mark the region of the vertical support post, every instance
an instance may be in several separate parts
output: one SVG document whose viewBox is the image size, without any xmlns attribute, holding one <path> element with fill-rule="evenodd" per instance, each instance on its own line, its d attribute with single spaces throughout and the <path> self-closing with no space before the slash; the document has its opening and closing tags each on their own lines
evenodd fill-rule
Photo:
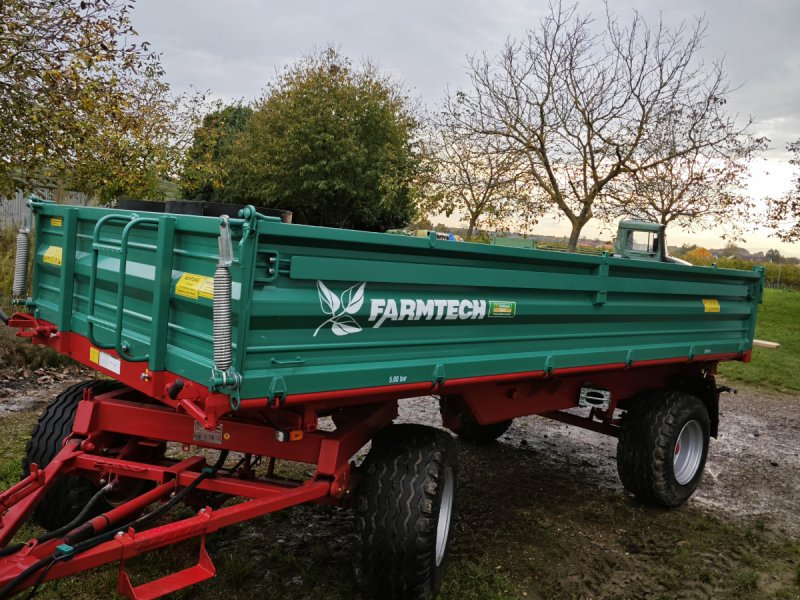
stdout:
<svg viewBox="0 0 800 600">
<path fill-rule="evenodd" d="M 60 280 L 61 295 L 59 301 L 59 322 L 57 323 L 59 331 L 66 332 L 72 331 L 72 311 L 74 296 L 75 257 L 77 244 L 78 210 L 74 208 L 68 208 L 63 218 L 62 241 L 62 260 Z"/>
<path fill-rule="evenodd" d="M 602 258 L 602 263 L 597 268 L 596 275 L 598 276 L 599 282 L 598 290 L 595 295 L 594 302 L 593 300 L 594 305 L 601 305 L 606 303 L 607 299 L 608 278 L 609 274 L 608 253 L 604 251 Z"/>
<path fill-rule="evenodd" d="M 172 217 L 161 217 L 159 221 L 156 246 L 156 263 L 155 288 L 153 298 L 154 311 L 151 324 L 149 367 L 150 371 L 160 371 L 165 369 L 168 337 L 170 304 L 170 296 L 174 255 L 176 219 Z"/>
<path fill-rule="evenodd" d="M 232 311 L 238 317 L 236 325 L 236 337 L 234 357 L 234 370 L 239 373 L 243 373 L 246 352 L 251 310 L 251 301 L 253 290 L 259 236 L 257 228 L 258 220 L 253 218 L 251 226 L 243 228 L 243 236 L 239 246 L 239 268 L 241 275 L 240 295 L 237 310 Z"/>
</svg>

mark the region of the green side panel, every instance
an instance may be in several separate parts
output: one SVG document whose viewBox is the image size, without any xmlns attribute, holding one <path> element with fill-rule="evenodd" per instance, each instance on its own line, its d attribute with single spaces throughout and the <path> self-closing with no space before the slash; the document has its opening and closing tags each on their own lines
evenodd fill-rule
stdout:
<svg viewBox="0 0 800 600">
<path fill-rule="evenodd" d="M 235 369 L 242 374 L 241 398 L 265 397 L 279 383 L 290 395 L 583 366 L 742 352 L 752 347 L 756 311 L 763 287 L 761 273 L 552 252 L 294 225 L 262 217 L 247 224 L 239 219 L 232 221 L 234 248 L 232 313 Z M 36 203 L 35 315 L 87 337 L 91 332 L 99 345 L 125 344 L 126 353 L 155 370 L 166 369 L 196 382 L 207 383 L 213 366 L 212 300 L 201 278 L 212 277 L 218 260 L 219 218 L 147 213 L 159 222 L 133 226 L 128 233 L 125 274 L 120 273 L 122 233 L 133 212 L 68 206 Z M 106 221 L 93 244 L 97 221 L 112 214 L 123 218 Z M 64 249 L 61 265 L 54 264 L 52 246 Z M 92 285 L 93 253 L 97 267 Z M 122 307 L 120 330 L 115 326 Z"/>
<path fill-rule="evenodd" d="M 491 241 L 492 244 L 497 246 L 517 248 L 527 248 L 531 249 L 536 247 L 534 239 L 514 237 L 494 237 Z"/>
</svg>

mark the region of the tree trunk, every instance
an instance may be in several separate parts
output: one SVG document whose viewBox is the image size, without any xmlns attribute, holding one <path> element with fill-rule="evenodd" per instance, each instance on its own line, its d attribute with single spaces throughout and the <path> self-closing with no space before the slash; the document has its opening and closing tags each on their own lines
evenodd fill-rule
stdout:
<svg viewBox="0 0 800 600">
<path fill-rule="evenodd" d="M 474 230 L 476 226 L 476 224 L 477 218 L 472 218 L 469 223 L 467 232 L 466 233 L 465 241 L 471 241 L 473 236 Z"/>
<path fill-rule="evenodd" d="M 568 244 L 567 251 L 570 252 L 575 252 L 576 250 L 581 231 L 585 223 L 578 221 L 572 223 L 572 228 Z"/>
</svg>

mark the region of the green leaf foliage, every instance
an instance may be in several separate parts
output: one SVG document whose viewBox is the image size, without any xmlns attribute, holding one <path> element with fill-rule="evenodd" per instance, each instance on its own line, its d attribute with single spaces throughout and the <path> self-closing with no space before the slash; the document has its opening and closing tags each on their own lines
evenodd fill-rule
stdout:
<svg viewBox="0 0 800 600">
<path fill-rule="evenodd" d="M 227 201 L 246 202 L 293 211 L 297 223 L 378 231 L 403 226 L 413 217 L 415 194 L 414 180 L 419 163 L 412 144 L 419 123 L 400 86 L 368 64 L 358 68 L 331 47 L 287 67 L 267 89 L 240 136 L 232 143 L 222 163 L 224 197 Z"/>
<path fill-rule="evenodd" d="M 194 131 L 193 142 L 186 155 L 181 176 L 181 190 L 185 198 L 210 201 L 224 201 L 227 197 L 222 188 L 226 172 L 221 161 L 231 153 L 233 143 L 245 129 L 253 113 L 253 109 L 247 106 L 236 104 L 211 113 L 205 116 L 201 125 Z"/>
<path fill-rule="evenodd" d="M 148 42 L 140 40 L 130 21 L 134 3 L 108 0 L 9 0 L 0 2 L 0 193 L 8 194 L 17 189 L 32 189 L 47 181 L 109 201 L 122 196 L 158 198 L 164 195 L 164 187 L 177 173 L 188 137 L 206 102 L 201 94 L 174 96 L 165 80 L 159 55 L 150 50 Z"/>
</svg>

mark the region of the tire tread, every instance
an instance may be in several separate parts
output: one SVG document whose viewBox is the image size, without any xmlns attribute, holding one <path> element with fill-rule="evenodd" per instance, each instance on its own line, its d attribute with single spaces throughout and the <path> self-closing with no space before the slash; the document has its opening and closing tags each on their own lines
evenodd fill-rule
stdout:
<svg viewBox="0 0 800 600">
<path fill-rule="evenodd" d="M 455 477 L 455 443 L 450 435 L 442 431 L 418 425 L 394 425 L 373 441 L 373 448 L 361 468 L 365 473 L 356 507 L 356 526 L 355 559 L 356 573 L 371 597 L 389 600 L 428 600 L 433 598 L 441 581 L 442 567 L 434 565 L 438 516 L 437 495 L 447 468 L 452 468 Z"/>
<path fill-rule="evenodd" d="M 698 398 L 679 390 L 666 390 L 649 394 L 636 401 L 624 417 L 617 448 L 617 463 L 619 475 L 624 487 L 642 501 L 656 506 L 675 507 L 685 503 L 699 484 L 707 456 L 708 444 L 709 421 L 706 409 Z M 705 445 L 702 459 L 695 477 L 687 485 L 681 485 L 674 479 L 673 464 L 673 454 L 675 438 L 688 415 L 695 413 L 705 433 Z"/>
<path fill-rule="evenodd" d="M 118 382 L 90 380 L 73 385 L 67 388 L 52 401 L 43 412 L 34 426 L 25 448 L 21 476 L 29 475 L 31 463 L 41 468 L 46 467 L 61 449 L 65 439 L 71 433 L 77 407 L 82 398 L 85 389 L 92 387 L 96 394 L 108 392 L 120 386 Z M 88 479 L 71 474 L 55 481 L 33 511 L 33 519 L 48 531 L 55 530 L 72 520 L 83 508 L 96 490 L 94 485 Z"/>
</svg>

